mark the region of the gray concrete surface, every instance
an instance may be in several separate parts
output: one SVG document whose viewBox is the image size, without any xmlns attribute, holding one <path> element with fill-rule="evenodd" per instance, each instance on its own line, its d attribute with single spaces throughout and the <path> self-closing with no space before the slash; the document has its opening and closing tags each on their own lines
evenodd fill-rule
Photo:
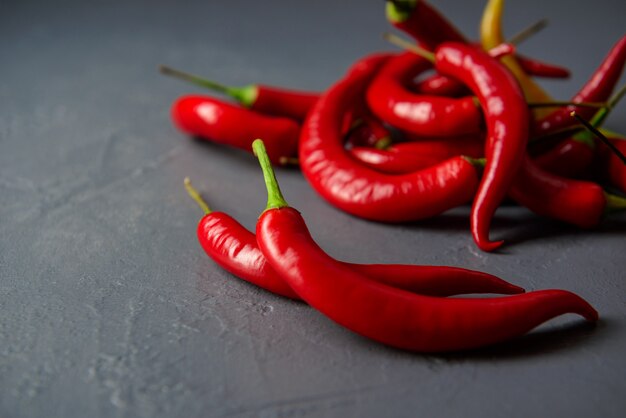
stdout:
<svg viewBox="0 0 626 418">
<path fill-rule="evenodd" d="M 362 221 L 336 211 L 315 194 L 297 170 L 278 170 L 285 197 L 302 211 L 316 239 L 331 254 L 343 260 L 446 264 L 482 269 L 530 289 L 561 288 L 577 292 L 597 307 L 603 319 L 594 329 L 575 316 L 562 317 L 511 343 L 465 354 L 429 356 L 388 349 L 345 331 L 306 306 L 263 292 L 222 271 L 204 255 L 194 235 L 201 213 L 182 188 L 182 178 L 189 174 L 215 209 L 229 212 L 251 229 L 266 200 L 258 164 L 247 154 L 190 140 L 171 127 L 168 105 L 178 96 L 198 89 L 158 75 L 155 65 L 164 63 L 240 85 L 252 81 L 321 90 L 340 76 L 354 59 L 368 52 L 390 48 L 380 37 L 389 28 L 384 18 L 382 1 L 177 1 L 1 1 L 0 9 L 0 417 L 194 417 L 207 416 L 316 417 L 511 416 L 622 417 L 626 412 L 626 380 L 625 215 L 613 215 L 591 232 L 544 220 L 514 206 L 501 209 L 494 223 L 493 236 L 506 237 L 510 245 L 500 254 L 483 254 L 475 248 L 468 232 L 467 207 L 434 219 L 410 225 L 384 225 Z M 505 25 L 510 34 L 539 18 L 549 17 L 551 26 L 521 47 L 522 52 L 569 66 L 575 74 L 570 81 L 545 83 L 557 98 L 566 98 L 584 81 L 615 40 L 624 34 L 624 2 L 603 0 L 594 3 L 557 1 L 509 1 Z M 467 33 L 475 33 L 483 1 L 432 1 Z M 607 126 L 626 133 L 626 105 L 621 105 Z"/>
</svg>

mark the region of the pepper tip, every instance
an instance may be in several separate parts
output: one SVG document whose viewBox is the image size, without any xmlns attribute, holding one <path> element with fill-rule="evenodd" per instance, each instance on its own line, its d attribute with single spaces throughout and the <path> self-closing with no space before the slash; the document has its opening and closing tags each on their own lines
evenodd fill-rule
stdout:
<svg viewBox="0 0 626 418">
<path fill-rule="evenodd" d="M 497 241 L 484 241 L 476 242 L 477 246 L 483 251 L 487 252 L 491 252 L 495 250 L 501 246 L 503 243 L 504 245 L 504 240 L 501 240 Z"/>
<path fill-rule="evenodd" d="M 526 290 L 523 288 L 522 287 L 511 284 L 510 286 L 510 290 L 511 294 L 519 294 L 526 293 Z"/>
</svg>

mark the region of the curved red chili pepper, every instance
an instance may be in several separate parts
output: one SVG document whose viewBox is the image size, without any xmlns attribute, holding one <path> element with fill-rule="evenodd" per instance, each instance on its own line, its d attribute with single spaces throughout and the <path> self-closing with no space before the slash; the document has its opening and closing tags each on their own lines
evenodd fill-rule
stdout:
<svg viewBox="0 0 626 418">
<path fill-rule="evenodd" d="M 203 217 L 198 224 L 197 235 L 200 243 L 207 255 L 223 268 L 238 277 L 273 293 L 293 299 L 301 299 L 269 264 L 258 247 L 255 235 L 230 216 L 221 212 L 211 212 Z M 461 268 L 436 266 L 365 264 L 341 263 L 347 268 L 360 273 L 375 281 L 380 282 L 392 287 L 420 294 L 441 297 L 472 293 L 489 293 L 512 294 L 523 293 L 523 289 L 490 274 Z"/>
<path fill-rule="evenodd" d="M 348 151 L 352 157 L 369 167 L 381 172 L 391 174 L 405 174 L 426 168 L 440 163 L 446 159 L 461 155 L 472 158 L 482 158 L 484 153 L 484 139 L 480 136 L 469 136 L 458 138 L 448 138 L 440 140 L 423 140 L 394 144 L 384 149 L 377 149 L 369 147 L 354 147 Z"/>
<path fill-rule="evenodd" d="M 426 95 L 413 93 L 408 88 L 416 76 L 432 65 L 428 60 L 411 52 L 406 52 L 389 60 L 382 68 L 369 87 L 367 93 L 367 102 L 373 113 L 386 122 L 414 135 L 429 136 L 455 136 L 479 132 L 483 126 L 482 113 L 476 98 L 470 96 L 459 98 Z M 495 58 L 510 54 L 515 50 L 511 44 L 504 44 L 492 49 L 488 53 Z M 454 84 L 458 84 L 460 90 L 469 90 L 460 81 L 454 80 L 449 82 L 448 89 L 454 89 Z"/>
<path fill-rule="evenodd" d="M 267 139 L 268 152 L 272 161 L 277 164 L 282 164 L 281 160 L 285 157 L 293 157 L 297 152 L 298 140 L 300 129 L 299 125 L 292 119 L 266 116 L 241 107 L 225 103 L 210 97 L 192 95 L 179 98 L 172 106 L 172 117 L 176 125 L 187 134 L 198 136 L 208 140 L 242 149 L 251 152 L 251 143 L 258 136 L 262 136 Z"/>
<path fill-rule="evenodd" d="M 573 103 L 588 102 L 602 102 L 607 100 L 610 96 L 616 84 L 619 80 L 626 61 L 626 35 L 617 42 L 609 52 L 601 64 L 596 70 L 587 82 L 571 100 Z M 573 110 L 582 117 L 588 119 L 596 112 L 596 109 L 587 107 L 565 106 L 554 111 L 542 119 L 535 121 L 532 128 L 533 136 L 545 136 L 549 134 L 569 127 L 575 124 L 576 120 L 569 116 Z"/>
<path fill-rule="evenodd" d="M 495 343 L 521 335 L 548 320 L 565 313 L 576 313 L 591 321 L 598 320 L 598 314 L 586 301 L 571 292 L 556 290 L 537 291 L 515 296 L 480 299 L 461 298 L 457 299 L 428 297 L 412 293 L 377 282 L 333 259 L 315 243 L 298 211 L 289 207 L 283 199 L 268 162 L 263 161 L 262 146 L 255 142 L 255 150 L 261 161 L 268 191 L 268 207 L 258 219 L 256 231 L 258 245 L 271 266 L 303 300 L 336 322 L 361 335 L 398 348 L 423 352 L 436 352 L 469 349 Z"/>
<path fill-rule="evenodd" d="M 592 182 L 569 179 L 552 174 L 538 167 L 530 158 L 526 156 L 509 191 L 509 195 L 517 202 L 538 214 L 573 224 L 582 228 L 589 228 L 597 225 L 601 220 L 607 209 L 607 196 L 600 186 Z"/>
<path fill-rule="evenodd" d="M 300 142 L 299 155 L 302 172 L 313 188 L 332 204 L 353 215 L 373 220 L 392 222 L 421 219 L 435 215 L 471 200 L 478 182 L 478 175 L 473 165 L 462 157 L 453 158 L 427 169 L 399 176 L 385 175 L 363 166 L 354 161 L 343 148 L 341 129 L 344 114 L 363 100 L 364 89 L 388 57 L 377 55 L 365 58 L 355 65 L 347 76 L 328 90 L 319 100 L 311 111 L 302 128 Z"/>
<path fill-rule="evenodd" d="M 472 208 L 471 223 L 472 234 L 477 245 L 484 251 L 490 251 L 500 246 L 503 241 L 489 242 L 489 226 L 494 213 L 499 204 L 506 194 L 522 161 L 528 139 L 529 121 L 529 111 L 523 94 L 516 80 L 506 68 L 486 53 L 473 47 L 457 43 L 444 43 L 435 51 L 435 66 L 440 73 L 457 78 L 467 85 L 476 95 L 484 111 L 487 128 L 487 140 L 485 149 L 486 165 Z"/>
<path fill-rule="evenodd" d="M 431 62 L 409 51 L 387 61 L 367 89 L 367 103 L 374 114 L 384 121 L 398 128 L 417 135 L 426 136 L 455 136 L 480 132 L 483 125 L 482 113 L 474 97 L 454 98 L 416 94 L 407 89 L 408 84 L 416 75 L 432 66 Z"/>
<path fill-rule="evenodd" d="M 542 323 L 562 314 L 576 313 L 591 321 L 598 320 L 597 312 L 585 301 L 575 294 L 561 290 L 546 290 L 511 296 L 485 299 L 466 298 L 456 299 L 427 297 L 407 292 L 370 280 L 365 276 L 345 267 L 328 256 L 312 239 L 299 213 L 291 207 L 268 209 L 260 217 L 257 224 L 257 240 L 262 251 L 270 264 L 301 298 L 334 321 L 357 333 L 385 344 L 403 349 L 424 352 L 439 352 L 470 349 L 496 343 L 524 334 Z"/>
</svg>

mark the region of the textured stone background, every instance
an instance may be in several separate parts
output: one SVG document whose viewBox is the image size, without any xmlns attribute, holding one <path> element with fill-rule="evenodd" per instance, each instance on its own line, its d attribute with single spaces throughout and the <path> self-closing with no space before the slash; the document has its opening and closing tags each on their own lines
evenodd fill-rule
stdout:
<svg viewBox="0 0 626 418">
<path fill-rule="evenodd" d="M 353 261 L 451 264 L 482 269 L 530 289 L 561 288 L 580 293 L 599 309 L 603 321 L 594 329 L 575 316 L 563 316 L 519 340 L 488 349 L 459 355 L 425 356 L 385 348 L 346 331 L 305 306 L 261 291 L 220 270 L 205 256 L 194 237 L 200 211 L 184 192 L 182 178 L 189 174 L 215 209 L 227 211 L 251 229 L 266 200 L 257 162 L 245 153 L 191 141 L 173 128 L 168 117 L 169 104 L 180 95 L 197 89 L 157 74 L 156 64 L 168 64 L 238 85 L 253 81 L 319 90 L 336 80 L 356 58 L 374 50 L 391 49 L 380 36 L 391 27 L 385 22 L 382 1 L 90 1 L 1 1 L 0 9 L 0 417 L 345 416 L 515 416 L 622 417 L 625 412 L 626 371 L 625 215 L 610 216 L 597 230 L 583 231 L 546 220 L 514 207 L 502 208 L 494 222 L 493 236 L 507 237 L 509 244 L 500 255 L 477 252 L 468 232 L 467 207 L 434 219 L 410 225 L 382 225 L 359 220 L 334 210 L 315 194 L 296 169 L 277 172 L 287 200 L 302 211 L 316 239 L 332 256 Z M 572 67 L 572 80 L 545 84 L 556 97 L 568 98 L 623 33 L 626 7 L 622 1 L 572 2 L 554 1 L 509 1 L 505 25 L 509 35 L 541 17 L 551 18 L 550 27 L 520 48 L 525 53 Z M 432 1 L 467 33 L 475 34 L 483 1 Z M 626 103 L 617 110 L 607 126 L 626 132 Z"/>
</svg>

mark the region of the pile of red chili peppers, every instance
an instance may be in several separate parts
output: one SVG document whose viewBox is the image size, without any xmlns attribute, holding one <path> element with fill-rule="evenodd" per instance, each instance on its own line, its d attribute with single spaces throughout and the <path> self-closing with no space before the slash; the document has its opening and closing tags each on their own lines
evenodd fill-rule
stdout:
<svg viewBox="0 0 626 418">
<path fill-rule="evenodd" d="M 490 224 L 497 208 L 507 197 L 539 214 L 586 228 L 596 226 L 608 211 L 626 208 L 626 163 L 622 160 L 626 139 L 600 127 L 626 90 L 614 91 L 626 62 L 626 35 L 615 44 L 587 83 L 567 102 L 555 102 L 531 77 L 569 77 L 568 69 L 517 54 L 514 40 L 505 41 L 501 31 L 503 0 L 488 0 L 481 24 L 479 44 L 468 40 L 430 4 L 423 0 L 387 0 L 387 19 L 398 29 L 414 38 L 405 53 L 376 53 L 357 60 L 344 77 L 322 93 L 300 92 L 260 85 L 233 88 L 162 66 L 162 72 L 183 78 L 234 98 L 238 105 L 205 96 L 184 96 L 174 103 L 171 114 L 178 128 L 191 135 L 254 152 L 260 160 L 268 190 L 268 206 L 258 221 L 255 235 L 224 213 L 212 212 L 187 180 L 186 187 L 207 213 L 198 226 L 198 238 L 206 253 L 230 273 L 277 294 L 304 301 L 338 323 L 358 333 L 391 346 L 422 352 L 452 351 L 479 347 L 522 335 L 543 322 L 565 313 L 576 313 L 594 322 L 598 313 L 581 297 L 560 289 L 528 292 L 492 275 L 470 270 L 439 266 L 391 265 L 360 265 L 337 261 L 326 254 L 312 239 L 300 214 L 285 203 L 271 165 L 298 164 L 311 186 L 331 204 L 355 216 L 382 222 L 402 222 L 428 218 L 472 201 L 470 220 L 473 241 L 484 251 L 496 250 L 503 242 L 489 239 Z M 449 296 L 469 293 L 492 293 L 509 295 L 492 298 L 453 298 Z"/>
</svg>

